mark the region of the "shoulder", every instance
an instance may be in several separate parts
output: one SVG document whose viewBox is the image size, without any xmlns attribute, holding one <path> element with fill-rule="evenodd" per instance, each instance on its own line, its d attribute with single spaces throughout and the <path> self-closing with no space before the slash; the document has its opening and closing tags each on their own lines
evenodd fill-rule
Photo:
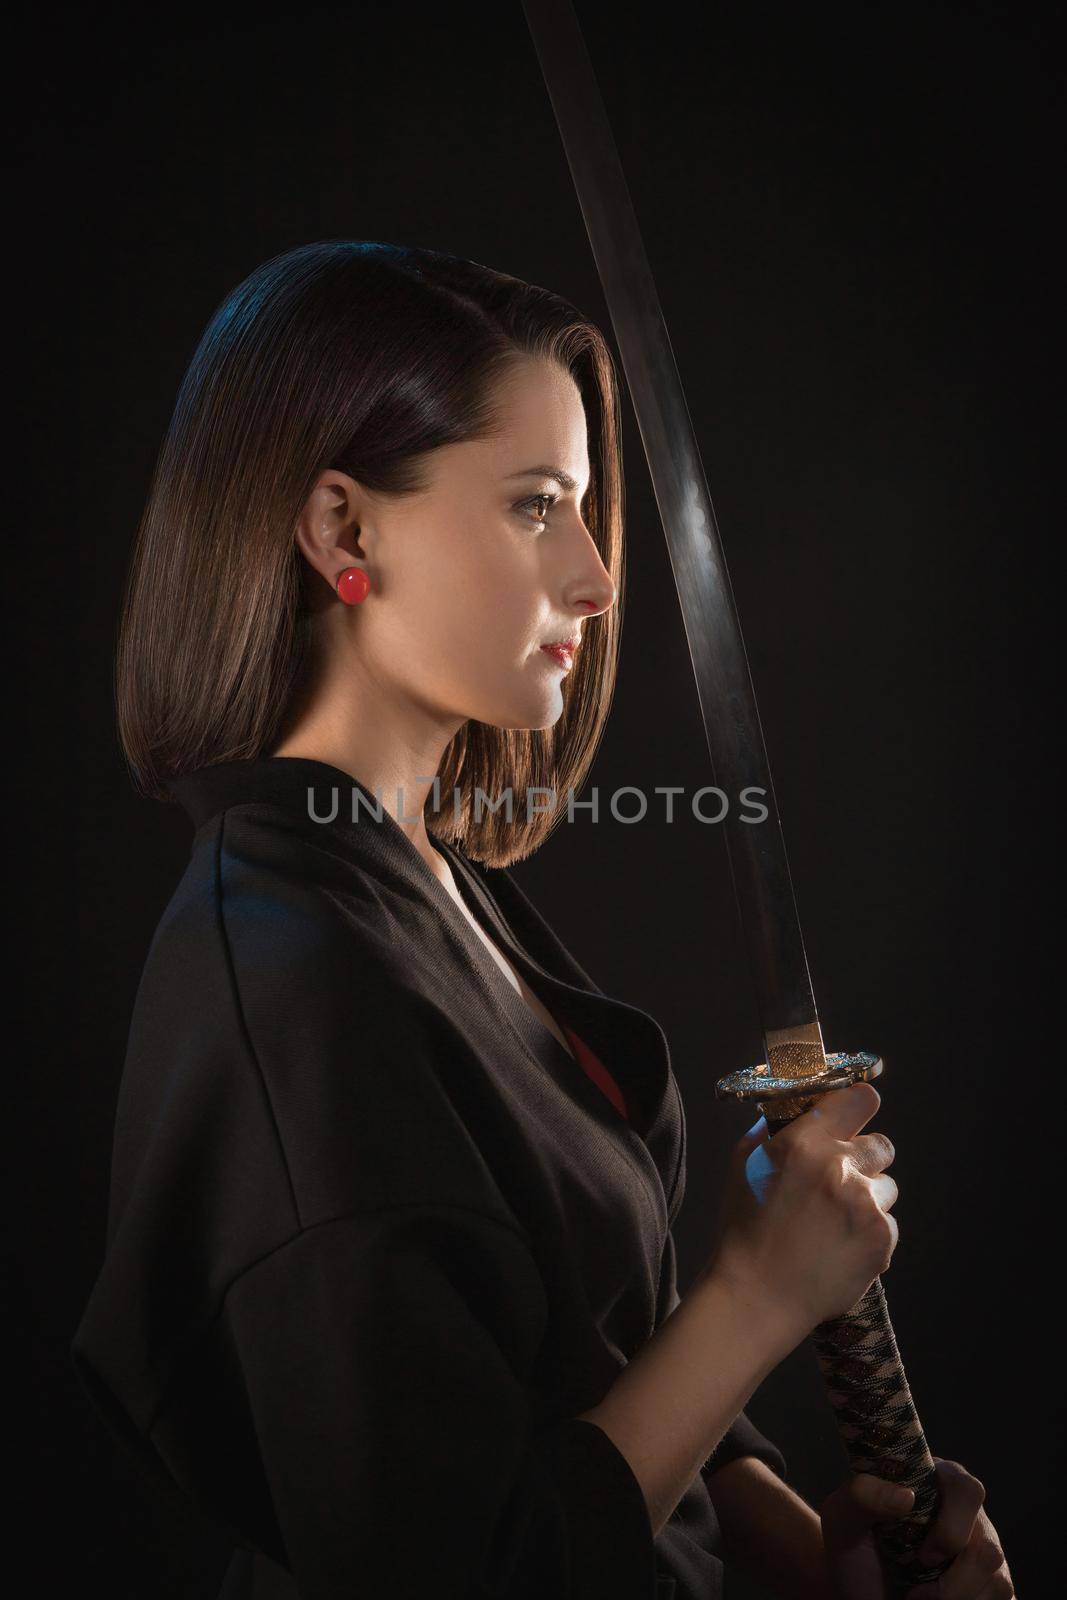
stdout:
<svg viewBox="0 0 1067 1600">
<path fill-rule="evenodd" d="M 403 901 L 405 927 L 399 927 L 396 888 L 376 874 L 373 864 L 339 845 L 327 829 L 313 830 L 279 808 L 260 803 L 234 806 L 218 814 L 196 834 L 188 866 L 156 930 L 146 968 L 190 1004 L 186 1023 L 195 1030 L 197 986 L 217 995 L 227 991 L 253 1052 L 262 1060 L 301 1057 L 307 1070 L 335 1065 L 337 1050 L 371 1059 L 375 1049 L 426 1042 L 432 1019 L 418 980 L 419 965 L 411 959 L 412 943 L 431 931 L 429 910 Z"/>
<path fill-rule="evenodd" d="M 349 958 L 354 944 L 362 946 L 369 970 L 382 977 L 395 949 L 386 899 L 367 862 L 340 847 L 328 829 L 314 829 L 280 807 L 258 802 L 233 806 L 215 815 L 195 834 L 188 864 L 155 932 L 152 946 L 181 944 L 192 954 L 197 951 L 226 962 L 234 983 L 256 971 L 265 979 L 288 983 L 313 977 L 341 958 Z"/>
<path fill-rule="evenodd" d="M 493 1115 L 492 1080 L 467 1038 L 462 984 L 453 984 L 447 1003 L 426 975 L 435 956 L 449 958 L 430 907 L 407 894 L 324 830 L 310 830 L 274 808 L 258 804 L 230 808 L 198 832 L 186 876 L 166 915 L 165 945 L 155 952 L 153 987 L 165 997 L 172 1051 L 179 1048 L 202 1078 L 217 1077 L 219 1052 L 243 1060 L 247 1077 L 256 1083 L 283 1156 L 301 1225 L 308 1226 L 337 1213 L 395 1204 L 446 1203 L 478 1209 L 507 1224 L 513 1223 L 482 1150 Z"/>
</svg>

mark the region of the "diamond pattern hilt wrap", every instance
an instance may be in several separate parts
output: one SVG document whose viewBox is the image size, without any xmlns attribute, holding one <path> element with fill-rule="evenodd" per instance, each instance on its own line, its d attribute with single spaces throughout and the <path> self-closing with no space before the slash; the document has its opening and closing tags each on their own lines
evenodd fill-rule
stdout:
<svg viewBox="0 0 1067 1600">
<path fill-rule="evenodd" d="M 877 1277 L 859 1301 L 845 1312 L 818 1325 L 810 1335 L 852 1471 L 874 1474 L 915 1490 L 915 1502 L 906 1516 L 874 1525 L 874 1532 L 887 1577 L 898 1595 L 913 1585 L 934 1581 L 950 1564 L 949 1559 L 927 1567 L 915 1554 L 935 1517 L 941 1500 L 936 1471 L 909 1388 L 890 1319 L 881 1280 Z M 869 1053 L 824 1055 L 821 1043 L 799 1039 L 782 1041 L 769 1051 L 769 1063 L 729 1075 L 717 1083 L 718 1097 L 756 1100 L 772 1137 L 829 1091 L 882 1075 L 882 1060 Z M 804 1093 L 796 1093 L 802 1080 Z"/>
</svg>

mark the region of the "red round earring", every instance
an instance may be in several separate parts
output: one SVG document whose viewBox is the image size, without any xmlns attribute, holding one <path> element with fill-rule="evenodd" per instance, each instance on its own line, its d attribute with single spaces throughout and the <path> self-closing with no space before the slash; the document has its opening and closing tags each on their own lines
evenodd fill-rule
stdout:
<svg viewBox="0 0 1067 1600">
<path fill-rule="evenodd" d="M 364 569 L 353 566 L 344 570 L 339 576 L 336 586 L 338 595 L 346 604 L 353 605 L 362 602 L 370 591 L 371 583 L 368 575 Z"/>
</svg>

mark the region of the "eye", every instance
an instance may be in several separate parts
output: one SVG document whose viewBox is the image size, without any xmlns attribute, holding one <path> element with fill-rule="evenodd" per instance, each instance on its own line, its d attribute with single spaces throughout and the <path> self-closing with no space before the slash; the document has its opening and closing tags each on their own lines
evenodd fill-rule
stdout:
<svg viewBox="0 0 1067 1600">
<path fill-rule="evenodd" d="M 521 511 L 529 511 L 544 504 L 545 509 L 534 525 L 544 527 L 544 517 L 547 516 L 547 511 L 555 504 L 559 497 L 555 493 L 542 493 L 523 503 L 517 508 Z"/>
</svg>

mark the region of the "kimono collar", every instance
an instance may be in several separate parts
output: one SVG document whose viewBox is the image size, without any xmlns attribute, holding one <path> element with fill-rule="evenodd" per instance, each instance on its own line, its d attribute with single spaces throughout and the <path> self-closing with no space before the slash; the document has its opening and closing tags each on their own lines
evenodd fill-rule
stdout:
<svg viewBox="0 0 1067 1600">
<path fill-rule="evenodd" d="M 166 787 L 189 816 L 197 830 L 218 813 L 233 805 L 262 802 L 296 809 L 306 818 L 325 821 L 336 807 L 337 819 L 352 821 L 354 789 L 364 798 L 358 802 L 358 814 L 375 822 L 380 804 L 371 790 L 343 770 L 325 762 L 307 758 L 266 756 L 249 760 L 235 760 L 207 766 L 168 780 Z M 383 820 L 390 814 L 382 806 Z M 400 826 L 390 817 L 394 827 Z"/>
</svg>

